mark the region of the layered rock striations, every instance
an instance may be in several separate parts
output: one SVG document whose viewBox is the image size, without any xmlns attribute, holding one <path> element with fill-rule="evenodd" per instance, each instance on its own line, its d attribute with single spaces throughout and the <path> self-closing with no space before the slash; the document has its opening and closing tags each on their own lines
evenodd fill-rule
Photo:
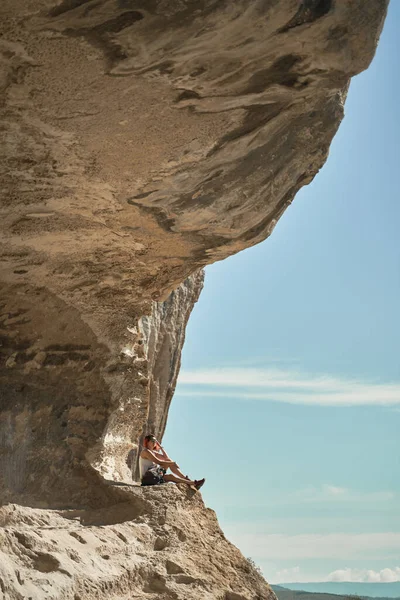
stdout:
<svg viewBox="0 0 400 600">
<path fill-rule="evenodd" d="M 112 482 L 130 479 L 124 460 L 128 448 L 138 446 L 146 430 L 163 433 L 177 377 L 186 322 L 202 288 L 202 267 L 266 239 L 300 187 L 310 182 L 327 158 L 329 146 L 343 116 L 343 105 L 350 78 L 367 67 L 374 54 L 388 4 L 387 0 L 237 0 L 3 0 L 0 9 L 1 210 L 0 227 L 0 501 L 31 506 L 33 510 L 107 510 L 122 503 L 127 516 L 135 502 Z"/>
</svg>

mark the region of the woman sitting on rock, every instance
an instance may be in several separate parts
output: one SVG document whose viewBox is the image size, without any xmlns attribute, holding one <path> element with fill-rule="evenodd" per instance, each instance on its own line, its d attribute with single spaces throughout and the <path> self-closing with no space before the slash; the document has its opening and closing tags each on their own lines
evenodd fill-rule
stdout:
<svg viewBox="0 0 400 600">
<path fill-rule="evenodd" d="M 204 483 L 206 479 L 196 480 L 192 480 L 182 474 L 176 462 L 172 461 L 156 439 L 154 435 L 147 435 L 144 439 L 143 449 L 140 454 L 139 461 L 139 469 L 142 486 L 155 485 L 167 482 L 184 483 L 190 486 L 194 486 L 198 491 Z M 168 467 L 171 470 L 172 474 L 166 474 Z"/>
</svg>

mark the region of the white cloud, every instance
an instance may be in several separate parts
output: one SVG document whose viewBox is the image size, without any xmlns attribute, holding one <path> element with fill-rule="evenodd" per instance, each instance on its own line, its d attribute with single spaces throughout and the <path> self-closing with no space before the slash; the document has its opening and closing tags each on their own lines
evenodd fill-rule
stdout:
<svg viewBox="0 0 400 600">
<path fill-rule="evenodd" d="M 254 495 L 250 498 L 244 495 L 236 494 L 230 496 L 223 502 L 226 508 L 264 509 L 266 515 L 270 509 L 283 508 L 290 508 L 290 512 L 293 513 L 293 507 L 308 511 L 307 505 L 316 505 L 320 508 L 327 507 L 331 510 L 339 505 L 347 508 L 362 507 L 374 512 L 377 516 L 383 510 L 396 508 L 400 498 L 400 494 L 391 490 L 373 491 L 362 491 L 325 484 L 319 487 L 315 486 L 310 486 L 282 494 L 281 490 L 270 490 L 267 495 Z M 286 519 L 292 518 L 287 515 Z"/>
<path fill-rule="evenodd" d="M 334 497 L 348 495 L 348 490 L 344 488 L 327 484 L 323 486 L 324 491 L 329 495 L 334 496 Z"/>
<path fill-rule="evenodd" d="M 247 523 L 245 530 L 234 527 L 229 537 L 241 550 L 246 556 L 251 556 L 256 560 L 280 560 L 333 559 L 346 560 L 356 558 L 362 560 L 382 559 L 382 557 L 398 556 L 400 551 L 400 533 L 391 532 L 354 534 L 344 533 L 287 535 L 283 534 L 270 534 L 259 531 L 259 524 L 256 531 L 252 531 Z"/>
<path fill-rule="evenodd" d="M 400 383 L 394 383 L 368 382 L 334 377 L 327 375 L 319 375 L 313 376 L 292 370 L 248 368 L 217 368 L 201 370 L 182 371 L 179 378 L 179 394 L 187 396 L 200 396 L 225 397 L 241 399 L 253 399 L 282 402 L 296 404 L 334 406 L 360 406 L 364 405 L 395 406 L 400 405 Z M 188 389 L 188 386 L 202 387 L 202 390 Z"/>
<path fill-rule="evenodd" d="M 300 573 L 300 566 L 296 566 L 292 568 L 287 568 L 280 570 L 278 570 L 275 574 L 274 580 L 278 582 L 291 582 L 291 581 L 295 582 L 299 581 Z"/>
<path fill-rule="evenodd" d="M 302 572 L 299 566 L 294 567 L 277 570 L 272 577 L 271 582 L 282 583 L 309 582 L 313 581 L 318 582 L 324 581 L 331 582 L 346 582 L 387 583 L 400 581 L 400 567 L 386 568 L 376 572 L 372 569 L 357 569 L 347 568 L 334 571 L 326 577 L 319 575 Z"/>
<path fill-rule="evenodd" d="M 386 568 L 379 571 L 375 571 L 370 569 L 354 569 L 348 568 L 337 570 L 329 574 L 326 581 L 331 581 L 362 582 L 391 582 L 400 581 L 400 566 L 393 568 Z"/>
<path fill-rule="evenodd" d="M 294 492 L 289 498 L 294 502 L 315 502 L 319 503 L 326 502 L 357 502 L 358 504 L 365 503 L 379 503 L 391 501 L 396 498 L 396 494 L 391 491 L 362 492 L 330 484 L 325 484 L 320 487 L 316 487 L 310 486 Z"/>
</svg>

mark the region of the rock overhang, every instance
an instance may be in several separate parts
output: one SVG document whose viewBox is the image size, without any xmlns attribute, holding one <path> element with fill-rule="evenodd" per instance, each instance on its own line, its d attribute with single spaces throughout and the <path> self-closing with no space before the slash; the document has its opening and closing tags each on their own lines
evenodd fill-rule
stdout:
<svg viewBox="0 0 400 600">
<path fill-rule="evenodd" d="M 327 0 L 186 1 L 126 0 L 32 0 L 29 4 L 21 0 L 3 2 L 2 79 L 3 140 L 2 203 L 2 310 L 1 415 L 4 441 L 1 453 L 6 498 L 23 493 L 41 495 L 57 477 L 70 477 L 75 499 L 90 495 L 87 472 L 95 467 L 104 477 L 123 476 L 123 453 L 130 443 L 138 444 L 147 427 L 162 435 L 178 373 L 186 321 L 203 285 L 198 269 L 266 239 L 300 188 L 310 182 L 326 160 L 331 141 L 343 116 L 343 106 L 350 78 L 367 67 L 374 54 L 388 4 L 386 0 L 342 2 Z M 147 320 L 147 334 L 139 325 Z M 47 470 L 51 456 L 54 470 Z"/>
</svg>

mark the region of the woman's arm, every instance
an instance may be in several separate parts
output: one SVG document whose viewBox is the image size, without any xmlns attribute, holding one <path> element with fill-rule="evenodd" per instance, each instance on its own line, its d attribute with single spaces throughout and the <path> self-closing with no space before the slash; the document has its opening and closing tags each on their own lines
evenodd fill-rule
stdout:
<svg viewBox="0 0 400 600">
<path fill-rule="evenodd" d="M 163 467 L 167 468 L 173 466 L 177 465 L 176 464 L 175 462 L 169 459 L 165 460 L 166 459 L 161 459 L 159 454 L 154 453 L 148 449 L 144 449 L 141 453 L 141 457 L 144 458 L 151 460 L 157 464 Z"/>
<path fill-rule="evenodd" d="M 159 451 L 160 451 L 163 457 L 167 460 L 171 460 L 164 448 L 159 444 L 158 445 Z"/>
</svg>

